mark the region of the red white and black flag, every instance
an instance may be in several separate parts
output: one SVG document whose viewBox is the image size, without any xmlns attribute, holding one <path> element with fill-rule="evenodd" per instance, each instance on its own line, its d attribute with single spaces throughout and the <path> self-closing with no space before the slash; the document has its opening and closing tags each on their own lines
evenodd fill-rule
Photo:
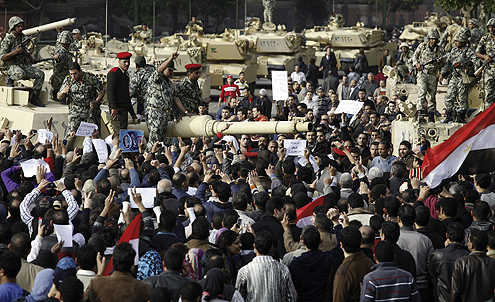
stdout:
<svg viewBox="0 0 495 302">
<path fill-rule="evenodd" d="M 454 133 L 448 140 L 438 145 L 427 150 L 422 166 L 422 176 L 427 185 L 432 188 L 438 187 L 442 181 L 451 177 L 457 173 L 464 174 L 473 174 L 486 173 L 495 171 L 495 105 L 490 107 Z"/>
</svg>

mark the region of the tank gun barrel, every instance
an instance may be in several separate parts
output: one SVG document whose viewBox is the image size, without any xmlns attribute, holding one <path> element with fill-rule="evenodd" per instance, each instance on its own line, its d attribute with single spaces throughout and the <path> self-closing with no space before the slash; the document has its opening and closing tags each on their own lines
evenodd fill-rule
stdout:
<svg viewBox="0 0 495 302">
<path fill-rule="evenodd" d="M 27 36 L 31 35 L 37 32 L 37 31 L 41 31 L 42 32 L 50 30 L 55 29 L 58 27 L 62 27 L 70 25 L 75 23 L 76 22 L 76 18 L 68 18 L 66 19 L 46 24 L 32 28 L 27 29 L 23 31 L 23 34 Z"/>
<path fill-rule="evenodd" d="M 420 35 L 426 35 L 428 31 L 428 30 L 423 29 L 421 28 L 417 28 L 409 27 L 408 30 L 408 32 L 412 32 Z"/>
<path fill-rule="evenodd" d="M 304 122 L 300 120 L 295 120 L 293 121 L 256 122 L 232 122 L 229 128 L 221 133 L 225 135 L 252 134 L 274 134 L 291 133 L 306 132 L 313 129 L 313 124 L 309 122 Z M 169 122 L 168 128 L 166 134 L 167 137 L 191 137 L 206 136 L 213 137 L 224 128 L 227 122 L 221 122 L 214 120 L 208 115 L 199 116 L 185 117 L 179 122 Z"/>
<path fill-rule="evenodd" d="M 311 36 L 305 35 L 306 39 L 309 41 L 317 42 L 321 44 L 330 44 L 331 42 L 331 36 Z"/>
</svg>

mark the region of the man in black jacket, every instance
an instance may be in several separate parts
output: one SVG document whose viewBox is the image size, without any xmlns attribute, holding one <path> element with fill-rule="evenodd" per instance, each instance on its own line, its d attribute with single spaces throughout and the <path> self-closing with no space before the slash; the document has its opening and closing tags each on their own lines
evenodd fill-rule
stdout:
<svg viewBox="0 0 495 302">
<path fill-rule="evenodd" d="M 119 61 L 119 67 L 115 67 L 110 70 L 107 77 L 107 98 L 110 110 L 112 121 L 112 126 L 114 130 L 113 138 L 118 138 L 120 134 L 120 129 L 127 129 L 128 125 L 128 113 L 130 113 L 133 119 L 137 119 L 131 103 L 131 99 L 129 93 L 129 76 L 127 71 L 130 65 L 130 58 L 133 54 L 126 52 L 122 52 L 117 54 Z"/>
<path fill-rule="evenodd" d="M 268 231 L 274 239 L 273 247 L 279 252 L 281 257 L 286 254 L 283 237 L 284 230 L 280 221 L 281 221 L 286 213 L 286 209 L 284 199 L 280 197 L 273 197 L 268 200 L 266 205 L 266 209 L 267 215 L 261 221 L 257 222 L 252 226 L 253 230 L 257 233 L 262 230 Z"/>
</svg>

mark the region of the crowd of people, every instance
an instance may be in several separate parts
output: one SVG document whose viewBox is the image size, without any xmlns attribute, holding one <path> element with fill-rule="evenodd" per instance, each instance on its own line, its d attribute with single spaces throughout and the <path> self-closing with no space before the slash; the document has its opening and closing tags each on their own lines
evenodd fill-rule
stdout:
<svg viewBox="0 0 495 302">
<path fill-rule="evenodd" d="M 119 53 L 119 66 L 110 71 L 106 90 L 76 63 L 71 63 L 66 77 L 56 94 L 71 104 L 67 141 L 55 134 L 53 139 L 41 142 L 35 138 L 36 128 L 27 133 L 5 129 L 0 130 L 0 302 L 23 301 L 105 302 L 118 301 L 236 301 L 487 301 L 493 298 L 495 287 L 495 184 L 490 174 L 457 175 L 437 188 L 430 188 L 421 180 L 421 164 L 430 143 L 424 138 L 392 145 L 391 125 L 399 113 L 396 95 L 387 95 L 385 74 L 368 73 L 364 51 L 357 54 L 356 63 L 340 81 L 334 62 L 335 57 L 329 49 L 319 66 L 298 62 L 288 81 L 288 100 L 270 100 L 264 88 L 254 95 L 241 72 L 237 81 L 230 75 L 221 92 L 218 111 L 212 117 L 228 123 L 213 137 L 176 138 L 166 142 L 167 121 L 187 115 L 209 115 L 210 98 L 202 99 L 197 82 L 201 65 L 189 63 L 187 77 L 175 87 L 171 82 L 177 52 L 155 69 L 148 66 L 142 57 L 135 59 L 138 70 L 132 80 L 127 75 L 131 53 Z M 99 132 L 84 138 L 82 150 L 75 147 L 75 131 L 82 120 L 93 117 L 106 91 L 114 130 L 113 141 L 105 146 L 110 156 L 102 159 L 93 141 L 99 138 Z M 315 127 L 304 133 L 262 135 L 227 135 L 226 130 L 235 122 L 263 122 L 296 119 L 313 123 Z M 144 116 L 151 136 L 139 144 L 139 152 L 122 153 L 117 129 L 126 129 L 129 116 Z M 357 100 L 364 104 L 357 115 L 334 114 L 341 100 Z M 287 154 L 286 139 L 305 140 L 306 148 L 296 155 Z M 8 25 L 17 32 L 11 39 L 22 37 L 23 20 L 16 19 Z M 394 63 L 386 51 L 379 63 L 384 66 Z M 130 102 L 131 97 L 142 98 L 136 113 Z M 69 34 L 61 34 L 62 47 L 69 47 Z M 2 41 L 4 56 L 11 54 Z M 495 19 L 488 28 L 495 34 Z M 317 85 L 321 72 L 324 78 L 322 86 Z M 15 79 L 16 68 L 12 68 L 10 78 Z M 50 119 L 46 130 L 51 131 Z"/>
</svg>

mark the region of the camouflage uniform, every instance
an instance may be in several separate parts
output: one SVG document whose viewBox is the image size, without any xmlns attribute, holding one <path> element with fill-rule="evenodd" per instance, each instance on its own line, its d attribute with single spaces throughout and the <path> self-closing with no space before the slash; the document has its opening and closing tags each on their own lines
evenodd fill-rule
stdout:
<svg viewBox="0 0 495 302">
<path fill-rule="evenodd" d="M 59 55 L 59 60 L 54 60 L 54 67 L 52 76 L 50 78 L 49 82 L 52 87 L 52 96 L 53 100 L 57 100 L 56 94 L 57 94 L 64 80 L 69 74 L 69 67 L 73 61 L 72 56 L 68 50 L 64 48 L 60 43 L 56 48 L 55 55 Z M 66 32 L 71 35 L 68 31 Z"/>
<path fill-rule="evenodd" d="M 407 79 L 409 74 L 413 67 L 412 65 L 412 61 L 413 51 L 412 51 L 408 49 L 407 52 L 401 54 L 398 60 L 397 61 L 397 68 L 399 75 L 402 79 Z"/>
<path fill-rule="evenodd" d="M 194 113 L 198 113 L 198 108 L 201 103 L 202 105 L 201 91 L 197 82 L 193 83 L 186 76 L 176 87 L 176 95 L 180 100 L 187 111 Z M 176 118 L 184 114 L 175 106 L 173 114 Z"/>
<path fill-rule="evenodd" d="M 137 114 L 143 114 L 146 110 L 147 105 L 145 97 L 147 93 L 149 84 L 149 80 L 151 76 L 155 70 L 154 66 L 150 65 L 147 65 L 138 69 L 134 74 L 130 81 L 129 88 L 129 96 L 138 98 L 138 107 Z"/>
<path fill-rule="evenodd" d="M 69 107 L 68 123 L 69 122 L 66 134 L 66 137 L 70 136 L 70 132 L 77 131 L 81 121 L 93 123 L 97 125 L 100 129 L 101 119 L 101 109 L 98 107 L 91 109 L 90 103 L 96 100 L 100 92 L 104 90 L 104 87 L 98 79 L 96 75 L 82 71 L 82 81 L 80 82 L 73 80 L 71 76 L 67 76 L 64 80 L 59 90 L 64 90 L 67 85 L 71 85 L 67 96 Z"/>
<path fill-rule="evenodd" d="M 426 94 L 429 93 L 429 98 L 427 107 L 429 112 L 436 112 L 436 96 L 438 79 L 440 68 L 442 63 L 437 63 L 436 61 L 424 66 L 423 70 L 417 72 L 418 91 L 417 110 L 424 110 L 427 99 Z M 429 42 L 423 42 L 417 48 L 413 56 L 412 61 L 414 68 L 417 63 L 425 62 L 430 59 L 439 57 L 444 55 L 444 49 L 438 45 L 434 48 L 429 47 Z"/>
<path fill-rule="evenodd" d="M 469 108 L 468 99 L 468 89 L 463 81 L 461 72 L 464 72 L 466 67 L 470 64 L 466 63 L 452 70 L 450 74 L 450 79 L 445 100 L 445 106 L 447 110 L 465 111 Z M 442 74 L 447 74 L 447 70 L 453 66 L 456 63 L 466 60 L 472 63 L 474 59 L 474 51 L 466 46 L 462 50 L 456 47 L 453 48 L 446 59 L 444 67 L 442 69 Z M 457 100 L 457 104 L 453 104 Z"/>
<path fill-rule="evenodd" d="M 135 35 L 136 39 L 145 41 L 146 42 L 151 42 L 153 36 L 152 29 L 148 28 L 145 32 L 142 28 L 142 25 L 139 25 L 134 27 Z M 147 37 L 145 38 L 143 38 L 139 35 L 143 34 Z"/>
<path fill-rule="evenodd" d="M 481 28 L 477 27 L 473 28 L 475 29 L 470 30 L 471 32 L 471 36 L 469 40 L 470 44 L 470 48 L 474 51 L 475 51 L 480 40 L 483 36 L 484 34 L 484 32 Z"/>
<path fill-rule="evenodd" d="M 13 80 L 15 81 L 22 80 L 34 79 L 33 89 L 36 91 L 40 91 L 44 81 L 44 73 L 39 69 L 32 66 L 32 63 L 27 53 L 22 55 L 22 53 L 14 56 L 7 61 L 2 61 L 2 72 Z M 20 45 L 25 38 L 25 36 L 18 37 L 13 33 L 9 33 L 2 41 L 0 47 L 0 58 L 9 53 L 15 50 L 18 45 Z"/>
<path fill-rule="evenodd" d="M 495 88 L 495 61 L 491 61 L 485 68 L 483 72 L 483 86 L 485 94 L 484 106 L 486 110 L 494 102 Z M 495 41 L 492 37 L 490 33 L 486 33 L 481 39 L 476 49 L 478 53 L 491 55 L 495 53 Z"/>
<path fill-rule="evenodd" d="M 173 83 L 156 69 L 151 75 L 149 79 L 148 87 L 147 100 L 146 121 L 149 132 L 148 150 L 151 150 L 154 144 L 164 140 L 168 125 L 168 122 L 170 118 L 177 99 Z"/>
<path fill-rule="evenodd" d="M 453 39 L 461 27 L 461 26 L 456 23 L 449 25 L 444 32 L 439 42 L 439 45 L 444 48 L 446 52 L 448 52 L 452 49 L 454 41 Z"/>
</svg>

